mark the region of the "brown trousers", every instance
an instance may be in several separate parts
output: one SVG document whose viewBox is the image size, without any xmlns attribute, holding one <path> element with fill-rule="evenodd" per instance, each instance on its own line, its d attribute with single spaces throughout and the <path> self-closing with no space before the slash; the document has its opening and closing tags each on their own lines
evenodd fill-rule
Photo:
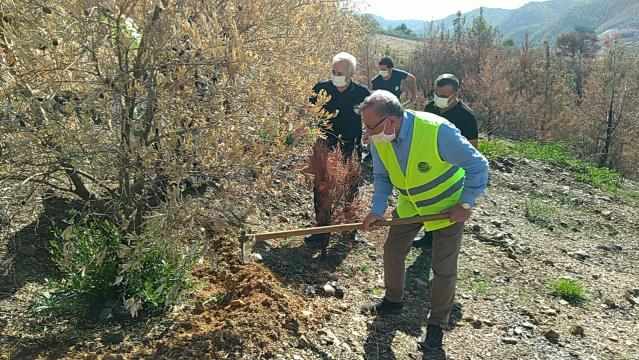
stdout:
<svg viewBox="0 0 639 360">
<path fill-rule="evenodd" d="M 431 310 L 428 317 L 428 324 L 446 325 L 453 306 L 456 284 L 458 257 L 461 245 L 464 222 L 454 224 L 446 228 L 433 231 L 432 257 L 431 264 L 433 275 L 431 291 Z M 386 299 L 392 302 L 402 302 L 405 286 L 405 259 L 411 249 L 413 239 L 421 228 L 423 224 L 409 224 L 405 225 L 391 226 L 384 247 L 384 271 L 386 291 L 385 295 Z M 394 211 L 393 216 L 398 216 Z"/>
</svg>

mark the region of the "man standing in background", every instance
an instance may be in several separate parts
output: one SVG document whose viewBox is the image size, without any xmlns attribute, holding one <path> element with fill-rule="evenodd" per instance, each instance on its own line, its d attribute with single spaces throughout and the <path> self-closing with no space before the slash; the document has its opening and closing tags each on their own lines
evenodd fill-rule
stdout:
<svg viewBox="0 0 639 360">
<path fill-rule="evenodd" d="M 414 105 L 416 101 L 417 89 L 415 76 L 403 70 L 395 69 L 393 61 L 390 57 L 382 57 L 378 63 L 379 73 L 371 80 L 372 86 L 372 90 L 386 90 L 394 94 L 399 100 L 401 93 L 401 82 L 406 79 L 411 93 L 411 98 L 410 102 Z"/>
<path fill-rule="evenodd" d="M 453 74 L 442 74 L 436 80 L 434 92 L 434 99 L 427 104 L 424 111 L 438 115 L 448 120 L 460 130 L 463 137 L 476 148 L 478 147 L 478 129 L 476 117 L 472 109 L 466 104 L 459 99 L 458 94 L 460 86 L 459 80 Z M 416 238 L 413 244 L 415 248 L 432 249 L 432 232 L 425 232 L 421 238 Z"/>
<path fill-rule="evenodd" d="M 339 147 L 345 159 L 355 154 L 357 160 L 361 159 L 361 141 L 362 133 L 361 116 L 355 112 L 355 107 L 361 103 L 370 93 L 367 87 L 352 80 L 356 69 L 356 58 L 349 53 L 341 52 L 334 56 L 332 62 L 332 74 L 331 79 L 318 82 L 313 88 L 314 95 L 308 100 L 314 105 L 317 101 L 317 95 L 323 90 L 330 96 L 330 100 L 322 107 L 329 113 L 337 112 L 336 116 L 332 118 L 325 124 L 320 124 L 320 129 L 324 136 L 317 141 L 315 147 L 327 147 L 330 151 Z M 318 179 L 315 179 L 314 188 L 314 207 L 316 218 L 316 222 L 318 226 L 330 225 L 332 216 L 330 203 L 332 199 L 318 189 Z M 312 234 L 304 239 L 307 245 L 326 244 L 331 234 Z M 349 190 L 347 202 L 355 198 L 357 191 L 356 182 Z M 358 232 L 354 231 L 348 234 L 350 240 L 357 241 Z"/>
</svg>

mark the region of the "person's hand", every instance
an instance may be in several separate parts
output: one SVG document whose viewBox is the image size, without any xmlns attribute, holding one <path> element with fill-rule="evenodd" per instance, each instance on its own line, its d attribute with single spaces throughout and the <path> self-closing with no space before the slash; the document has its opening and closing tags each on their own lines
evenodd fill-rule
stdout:
<svg viewBox="0 0 639 360">
<path fill-rule="evenodd" d="M 376 226 L 371 226 L 375 221 L 384 219 L 380 216 L 373 213 L 369 213 L 364 219 L 362 222 L 363 222 L 363 230 L 366 231 L 370 231 L 374 230 L 378 227 Z"/>
<path fill-rule="evenodd" d="M 472 212 L 472 208 L 470 209 L 464 209 L 461 204 L 460 202 L 452 207 L 444 211 L 449 213 L 449 220 L 453 222 L 463 222 L 467 220 L 471 216 Z"/>
</svg>

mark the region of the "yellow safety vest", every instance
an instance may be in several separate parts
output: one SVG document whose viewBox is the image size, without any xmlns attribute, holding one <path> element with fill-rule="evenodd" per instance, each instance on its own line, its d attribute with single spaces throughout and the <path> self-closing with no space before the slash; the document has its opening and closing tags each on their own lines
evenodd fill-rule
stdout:
<svg viewBox="0 0 639 360">
<path fill-rule="evenodd" d="M 439 127 L 446 120 L 434 114 L 423 112 L 408 112 L 414 115 L 414 123 L 411 146 L 406 167 L 406 176 L 402 171 L 392 146 L 390 143 L 374 143 L 381 160 L 388 172 L 391 182 L 400 193 L 396 210 L 400 218 L 422 215 L 436 214 L 459 203 L 460 196 L 463 189 L 465 170 L 442 160 L 438 152 L 437 141 Z M 424 223 L 425 229 L 431 231 L 447 227 L 454 223 L 446 219 L 445 220 L 429 221 Z"/>
</svg>

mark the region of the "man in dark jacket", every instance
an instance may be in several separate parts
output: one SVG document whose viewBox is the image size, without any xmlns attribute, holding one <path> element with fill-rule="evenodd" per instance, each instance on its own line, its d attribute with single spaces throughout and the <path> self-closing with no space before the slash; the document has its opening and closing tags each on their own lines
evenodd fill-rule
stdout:
<svg viewBox="0 0 639 360">
<path fill-rule="evenodd" d="M 323 90 L 330 96 L 330 100 L 324 105 L 324 110 L 330 113 L 338 112 L 336 116 L 320 127 L 325 138 L 319 139 L 317 146 L 327 146 L 330 150 L 339 147 L 345 157 L 349 157 L 354 153 L 361 159 L 361 143 L 362 131 L 360 115 L 355 113 L 355 107 L 361 103 L 370 93 L 366 87 L 352 80 L 356 67 L 356 58 L 349 53 L 341 52 L 334 56 L 332 63 L 332 75 L 330 80 L 320 81 L 313 88 L 314 95 L 308 100 L 315 105 L 317 101 L 317 95 Z M 316 181 L 314 185 L 314 204 L 317 226 L 330 225 L 331 221 L 331 206 L 327 204 L 330 200 L 319 191 Z M 329 239 L 329 234 L 315 234 L 304 238 L 308 244 L 318 243 L 324 243 Z M 357 191 L 356 183 L 349 191 L 349 198 L 354 198 Z M 356 240 L 358 232 L 351 232 L 350 236 L 351 240 Z"/>
<path fill-rule="evenodd" d="M 462 135 L 476 148 L 478 147 L 478 128 L 476 118 L 474 112 L 469 106 L 459 99 L 458 94 L 460 86 L 459 80 L 453 74 L 442 74 L 436 80 L 436 86 L 434 90 L 434 99 L 427 104 L 424 111 L 436 114 L 448 120 L 460 130 Z M 426 249 L 432 249 L 432 232 L 425 232 L 421 238 L 417 238 L 413 243 L 413 246 Z"/>
</svg>

